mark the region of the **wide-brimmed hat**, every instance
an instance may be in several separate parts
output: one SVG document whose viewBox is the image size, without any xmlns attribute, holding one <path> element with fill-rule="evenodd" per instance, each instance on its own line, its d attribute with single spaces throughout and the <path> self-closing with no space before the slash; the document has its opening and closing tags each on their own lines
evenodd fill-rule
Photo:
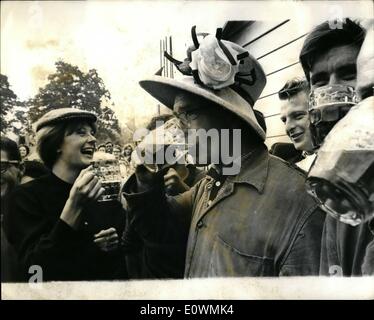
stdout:
<svg viewBox="0 0 374 320">
<path fill-rule="evenodd" d="M 169 56 L 166 56 L 177 66 L 178 70 L 188 76 L 179 80 L 158 76 L 153 76 L 140 81 L 140 86 L 168 108 L 173 109 L 176 96 L 182 93 L 191 93 L 217 105 L 233 113 L 249 124 L 262 140 L 267 136 L 257 121 L 253 109 L 254 104 L 259 97 L 266 84 L 266 76 L 261 66 L 253 56 L 251 56 L 247 50 L 232 42 L 221 40 L 216 36 L 205 37 L 202 42 L 198 44 L 194 40 L 196 49 L 190 54 L 191 60 L 186 59 L 183 63 Z"/>
<path fill-rule="evenodd" d="M 35 127 L 36 131 L 39 131 L 41 128 L 61 122 L 73 119 L 77 119 L 88 120 L 96 123 L 97 118 L 96 115 L 90 112 L 83 110 L 72 108 L 61 108 L 55 109 L 50 111 L 45 114 L 36 122 Z"/>
<path fill-rule="evenodd" d="M 173 109 L 175 98 L 179 94 L 188 92 L 205 99 L 218 105 L 233 113 L 242 119 L 251 126 L 252 129 L 264 140 L 266 136 L 265 132 L 258 123 L 251 105 L 239 94 L 229 87 L 218 90 L 210 90 L 195 83 L 192 77 L 188 77 L 178 80 L 168 78 L 159 76 L 154 76 L 140 81 L 140 86 L 168 108 Z"/>
</svg>

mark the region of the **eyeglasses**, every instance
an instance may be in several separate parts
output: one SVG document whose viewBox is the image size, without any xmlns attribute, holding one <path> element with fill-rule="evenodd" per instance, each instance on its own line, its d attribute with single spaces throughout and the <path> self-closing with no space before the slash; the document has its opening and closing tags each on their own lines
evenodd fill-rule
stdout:
<svg viewBox="0 0 374 320">
<path fill-rule="evenodd" d="M 195 120 L 200 116 L 198 115 L 202 114 L 203 109 L 199 108 L 192 108 L 178 113 L 174 112 L 174 115 L 178 118 L 183 122 L 189 123 L 191 121 Z"/>
<path fill-rule="evenodd" d="M 11 160 L 7 161 L 0 161 L 1 171 L 2 174 L 6 172 L 12 165 L 17 166 L 21 163 L 20 162 L 16 160 Z"/>
</svg>

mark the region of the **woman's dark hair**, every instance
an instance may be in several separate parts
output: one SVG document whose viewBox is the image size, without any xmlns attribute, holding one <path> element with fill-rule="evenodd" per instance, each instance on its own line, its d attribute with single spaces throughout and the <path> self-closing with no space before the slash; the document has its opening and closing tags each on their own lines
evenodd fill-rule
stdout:
<svg viewBox="0 0 374 320">
<path fill-rule="evenodd" d="M 347 45 L 351 45 L 360 48 L 365 38 L 365 31 L 358 22 L 353 21 L 348 18 L 344 18 L 341 25 L 332 26 L 332 21 L 327 21 L 315 27 L 309 34 L 305 40 L 299 56 L 301 64 L 304 70 L 307 79 L 309 82 L 309 73 L 317 57 L 326 52 L 330 49 L 338 46 Z"/>
<path fill-rule="evenodd" d="M 8 156 L 8 159 L 11 160 L 21 161 L 21 157 L 18 146 L 16 142 L 6 137 L 2 136 L 1 135 L 0 145 L 0 149 L 6 152 Z"/>
<path fill-rule="evenodd" d="M 56 125 L 47 126 L 39 130 L 37 140 L 37 150 L 40 156 L 46 167 L 50 168 L 51 170 L 59 156 L 58 150 L 61 146 L 65 136 L 71 135 L 77 128 L 82 123 L 90 125 L 96 133 L 96 126 L 94 122 L 86 120 L 76 119 L 67 121 L 54 124 Z"/>
<path fill-rule="evenodd" d="M 27 145 L 23 144 L 20 144 L 18 148 L 21 149 L 19 148 L 24 147 L 25 148 L 27 152 L 26 156 L 29 155 L 30 151 L 30 149 Z"/>
</svg>

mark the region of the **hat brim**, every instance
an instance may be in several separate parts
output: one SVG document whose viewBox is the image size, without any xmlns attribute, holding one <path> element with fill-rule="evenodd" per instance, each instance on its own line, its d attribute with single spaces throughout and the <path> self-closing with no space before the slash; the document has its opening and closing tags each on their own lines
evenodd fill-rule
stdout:
<svg viewBox="0 0 374 320">
<path fill-rule="evenodd" d="M 260 126 L 257 121 L 251 105 L 237 93 L 230 88 L 226 88 L 216 91 L 207 89 L 195 84 L 192 77 L 187 77 L 181 80 L 172 79 L 160 76 L 154 76 L 140 81 L 139 83 L 142 88 L 167 107 L 173 110 L 173 108 L 176 96 L 182 93 L 191 93 L 216 104 L 235 114 L 247 123 L 262 140 L 265 140 L 266 135 L 264 131 Z"/>
</svg>

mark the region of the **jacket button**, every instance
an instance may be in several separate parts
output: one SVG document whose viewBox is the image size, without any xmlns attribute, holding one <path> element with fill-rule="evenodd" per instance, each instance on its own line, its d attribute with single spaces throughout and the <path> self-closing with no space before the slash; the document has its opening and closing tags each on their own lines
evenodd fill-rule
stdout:
<svg viewBox="0 0 374 320">
<path fill-rule="evenodd" d="M 202 228 L 204 224 L 203 221 L 200 220 L 197 224 L 197 228 L 200 229 Z"/>
</svg>

